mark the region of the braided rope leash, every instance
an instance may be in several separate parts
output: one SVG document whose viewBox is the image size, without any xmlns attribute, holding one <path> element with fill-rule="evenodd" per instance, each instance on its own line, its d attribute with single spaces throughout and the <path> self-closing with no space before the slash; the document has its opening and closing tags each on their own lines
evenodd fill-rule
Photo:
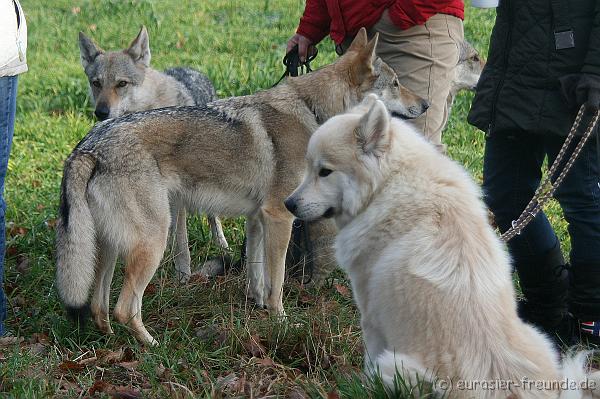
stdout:
<svg viewBox="0 0 600 399">
<path fill-rule="evenodd" d="M 507 242 L 516 236 L 521 234 L 522 231 L 528 224 L 542 209 L 546 203 L 554 194 L 570 170 L 581 151 L 594 130 L 600 116 L 600 110 L 596 111 L 587 128 L 564 167 L 556 179 L 553 179 L 561 163 L 579 128 L 583 116 L 585 112 L 585 106 L 582 104 L 569 133 L 555 160 L 551 166 L 547 175 L 537 189 L 533 197 L 521 214 L 518 219 L 512 221 L 512 226 L 504 233 L 500 237 L 501 241 Z"/>
</svg>

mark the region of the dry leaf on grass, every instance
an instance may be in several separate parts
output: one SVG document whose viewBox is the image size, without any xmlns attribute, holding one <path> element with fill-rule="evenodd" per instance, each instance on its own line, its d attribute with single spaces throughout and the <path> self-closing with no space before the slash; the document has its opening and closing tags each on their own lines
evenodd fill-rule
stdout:
<svg viewBox="0 0 600 399">
<path fill-rule="evenodd" d="M 68 372 L 77 372 L 82 371 L 85 367 L 85 365 L 78 362 L 69 360 L 65 360 L 58 366 L 61 371 L 65 373 Z"/>
<path fill-rule="evenodd" d="M 16 345 L 24 341 L 25 340 L 21 337 L 7 336 L 9 337 L 1 337 L 0 340 L 0 347 L 11 346 Z"/>
<path fill-rule="evenodd" d="M 261 340 L 258 334 L 252 334 L 249 338 L 244 344 L 245 349 L 254 357 L 261 358 L 265 356 L 266 352 L 266 348 L 262 345 Z"/>
<path fill-rule="evenodd" d="M 19 257 L 18 263 L 16 267 L 17 272 L 21 273 L 22 274 L 29 272 L 30 268 L 30 263 L 29 258 L 25 255 L 23 255 Z"/>
<path fill-rule="evenodd" d="M 335 391 L 331 391 L 327 393 L 327 399 L 340 399 L 340 398 L 339 394 Z"/>
<path fill-rule="evenodd" d="M 116 386 L 107 382 L 103 380 L 96 380 L 92 386 L 88 390 L 88 395 L 94 395 L 97 393 L 104 393 L 108 394 L 111 398 L 116 399 L 136 399 L 142 397 L 142 393 L 138 389 L 126 386 Z"/>
<path fill-rule="evenodd" d="M 350 296 L 350 292 L 347 286 L 340 284 L 334 284 L 334 287 L 338 293 L 344 297 L 348 297 Z"/>
</svg>

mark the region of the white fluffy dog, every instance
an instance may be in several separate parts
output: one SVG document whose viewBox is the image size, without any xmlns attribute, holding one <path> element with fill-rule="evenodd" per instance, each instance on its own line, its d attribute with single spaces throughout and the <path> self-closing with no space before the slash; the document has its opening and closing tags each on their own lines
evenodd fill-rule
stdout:
<svg viewBox="0 0 600 399">
<path fill-rule="evenodd" d="M 437 383 L 437 391 L 446 390 L 447 397 L 466 398 L 565 398 L 592 397 L 599 375 L 595 373 L 588 375 L 584 372 L 585 352 L 561 363 L 549 340 L 539 332 L 519 319 L 507 253 L 489 223 L 479 188 L 462 167 L 442 154 L 404 122 L 390 118 L 383 103 L 371 95 L 362 104 L 348 113 L 331 118 L 314 133 L 308 146 L 306 175 L 303 182 L 286 201 L 286 205 L 299 219 L 312 220 L 322 217 L 333 217 L 340 229 L 336 242 L 336 259 L 350 276 L 355 300 L 361 313 L 361 322 L 366 350 L 365 367 L 368 372 L 379 371 L 387 385 L 392 386 L 396 371 L 412 383 L 424 378 Z"/>
</svg>

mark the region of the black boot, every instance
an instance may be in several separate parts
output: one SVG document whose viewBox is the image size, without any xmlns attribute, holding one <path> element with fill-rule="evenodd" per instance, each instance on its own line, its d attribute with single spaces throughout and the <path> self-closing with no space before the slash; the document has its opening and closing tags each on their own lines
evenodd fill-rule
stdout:
<svg viewBox="0 0 600 399">
<path fill-rule="evenodd" d="M 567 308 L 567 298 L 569 286 L 569 272 L 558 242 L 555 247 L 540 257 L 519 260 L 515 265 L 519 276 L 520 284 L 525 300 L 519 302 L 518 306 L 519 315 L 523 320 L 540 328 L 550 336 L 558 346 L 570 346 L 573 342 L 573 323 Z"/>
<path fill-rule="evenodd" d="M 600 347 L 600 263 L 586 262 L 576 262 L 572 264 L 569 300 L 569 310 L 576 318 L 579 322 L 580 333 L 579 336 L 582 344 L 593 344 Z"/>
</svg>

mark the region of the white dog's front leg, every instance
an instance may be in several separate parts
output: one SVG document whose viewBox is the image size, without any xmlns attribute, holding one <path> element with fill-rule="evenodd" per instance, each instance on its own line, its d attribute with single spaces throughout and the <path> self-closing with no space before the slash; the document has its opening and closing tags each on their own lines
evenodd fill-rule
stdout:
<svg viewBox="0 0 600 399">
<path fill-rule="evenodd" d="M 266 294 L 264 272 L 264 251 L 263 228 L 262 224 L 258 215 L 252 215 L 247 218 L 246 223 L 246 254 L 247 282 L 248 296 L 252 298 L 259 307 L 265 307 Z"/>
</svg>

